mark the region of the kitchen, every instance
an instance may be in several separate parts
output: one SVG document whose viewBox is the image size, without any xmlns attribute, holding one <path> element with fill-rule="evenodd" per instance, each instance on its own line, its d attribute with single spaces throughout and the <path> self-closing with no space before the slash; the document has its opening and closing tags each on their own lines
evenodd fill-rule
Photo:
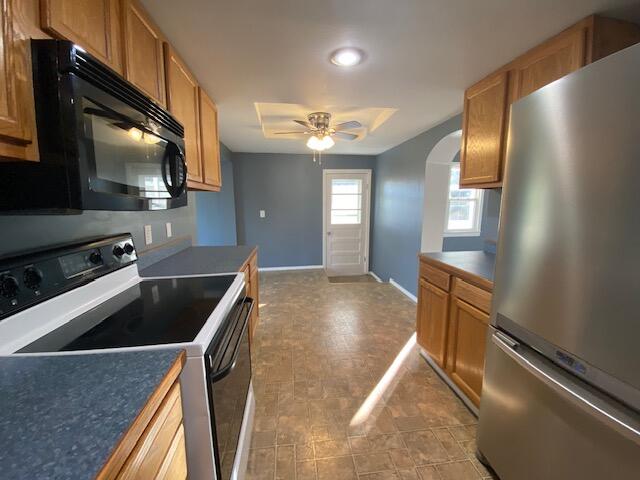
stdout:
<svg viewBox="0 0 640 480">
<path fill-rule="evenodd" d="M 397 9 L 282 2 L 282 10 L 248 0 L 231 6 L 190 0 L 188 9 L 166 0 L 3 0 L 0 153 L 1 210 L 0 283 L 1 421 L 0 478 L 441 478 L 635 478 L 640 468 L 640 425 L 634 313 L 637 282 L 632 275 L 638 232 L 632 219 L 635 140 L 632 124 L 640 60 L 637 5 L 624 0 L 512 6 L 496 0 L 482 13 L 465 2 L 445 7 L 410 1 Z M 448 44 L 449 60 L 439 56 L 434 42 L 458 18 L 478 45 Z M 398 58 L 393 53 L 419 41 L 427 62 Z M 503 27 L 486 34 L 498 6 L 522 32 Z M 374 33 L 387 23 L 398 37 L 386 43 Z M 282 45 L 290 38 L 307 39 L 304 50 Z M 246 33 L 244 41 L 228 41 L 239 27 Z M 310 69 L 294 67 L 310 57 Z M 438 90 L 450 77 L 452 89 Z"/>
</svg>

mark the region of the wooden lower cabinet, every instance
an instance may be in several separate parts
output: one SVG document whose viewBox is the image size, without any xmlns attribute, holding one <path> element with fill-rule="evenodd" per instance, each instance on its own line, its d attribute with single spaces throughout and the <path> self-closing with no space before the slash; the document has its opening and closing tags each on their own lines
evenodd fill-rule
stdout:
<svg viewBox="0 0 640 480">
<path fill-rule="evenodd" d="M 186 360 L 186 355 L 182 352 L 161 383 L 149 399 L 134 422 L 120 441 L 103 467 L 96 477 L 99 480 L 183 480 L 187 478 L 187 465 L 181 389 L 178 377 Z"/>
<path fill-rule="evenodd" d="M 488 331 L 491 294 L 485 280 L 472 283 L 456 276 L 461 273 L 447 272 L 421 261 L 417 313 L 417 342 L 429 356 L 475 405 L 479 405 L 482 388 L 486 341 Z M 437 281 L 440 286 L 433 285 L 432 281 Z"/>
<path fill-rule="evenodd" d="M 421 278 L 420 283 L 418 306 L 419 310 L 417 328 L 417 338 L 418 342 L 427 352 L 430 356 L 441 368 L 445 368 L 447 341 L 447 333 L 449 302 L 449 294 L 441 289 Z"/>
<path fill-rule="evenodd" d="M 257 250 L 254 250 L 241 269 L 245 276 L 246 290 L 246 295 L 254 300 L 253 310 L 249 322 L 249 338 L 251 342 L 257 326 L 259 322 L 259 275 L 257 254 Z"/>
<path fill-rule="evenodd" d="M 489 315 L 459 298 L 452 296 L 450 306 L 448 341 L 448 352 L 445 370 L 451 378 L 466 395 L 478 406 L 482 388 L 486 341 L 489 321 Z"/>
</svg>

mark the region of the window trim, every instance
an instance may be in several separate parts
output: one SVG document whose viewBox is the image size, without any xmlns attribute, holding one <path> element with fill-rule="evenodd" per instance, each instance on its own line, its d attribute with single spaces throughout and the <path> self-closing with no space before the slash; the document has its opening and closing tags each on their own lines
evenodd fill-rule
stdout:
<svg viewBox="0 0 640 480">
<path fill-rule="evenodd" d="M 450 164 L 447 188 L 447 194 L 445 210 L 445 222 L 443 234 L 443 237 L 481 237 L 482 219 L 484 196 L 484 189 L 474 189 L 479 191 L 479 195 L 477 201 L 477 205 L 478 207 L 474 223 L 475 225 L 473 229 L 465 230 L 449 230 L 448 226 L 451 191 L 450 189 L 451 175 L 453 168 L 461 169 L 458 162 Z"/>
</svg>

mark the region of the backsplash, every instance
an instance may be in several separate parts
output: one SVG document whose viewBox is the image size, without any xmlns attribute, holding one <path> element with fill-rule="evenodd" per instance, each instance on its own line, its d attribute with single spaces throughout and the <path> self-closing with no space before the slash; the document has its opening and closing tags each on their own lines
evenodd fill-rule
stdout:
<svg viewBox="0 0 640 480">
<path fill-rule="evenodd" d="M 115 212 L 107 211 L 85 211 L 78 215 L 0 215 L 0 227 L 3 237 L 0 247 L 0 257 L 8 256 L 21 251 L 61 243 L 65 243 L 90 237 L 122 233 L 131 233 L 137 250 L 141 253 L 145 263 L 152 259 L 161 260 L 163 247 L 167 244 L 167 250 L 172 251 L 195 238 L 195 208 L 196 196 L 191 191 L 188 196 L 188 205 L 177 209 L 158 211 Z M 144 240 L 144 225 L 151 225 L 152 229 L 153 243 L 147 246 Z M 167 239 L 166 230 L 166 222 L 172 222 L 172 237 Z M 143 253 L 149 249 L 147 260 Z"/>
</svg>

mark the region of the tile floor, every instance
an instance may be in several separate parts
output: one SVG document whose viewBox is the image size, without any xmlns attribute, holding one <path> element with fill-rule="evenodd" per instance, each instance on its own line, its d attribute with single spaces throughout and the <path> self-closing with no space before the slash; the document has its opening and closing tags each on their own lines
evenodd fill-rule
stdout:
<svg viewBox="0 0 640 480">
<path fill-rule="evenodd" d="M 492 478 L 474 457 L 476 419 L 421 358 L 413 341 L 416 305 L 388 284 L 368 283 L 330 284 L 321 270 L 296 272 L 271 272 L 260 275 L 261 320 L 254 341 L 254 385 L 258 403 L 247 477 L 251 480 L 385 480 L 389 479 L 456 480 Z"/>
</svg>

